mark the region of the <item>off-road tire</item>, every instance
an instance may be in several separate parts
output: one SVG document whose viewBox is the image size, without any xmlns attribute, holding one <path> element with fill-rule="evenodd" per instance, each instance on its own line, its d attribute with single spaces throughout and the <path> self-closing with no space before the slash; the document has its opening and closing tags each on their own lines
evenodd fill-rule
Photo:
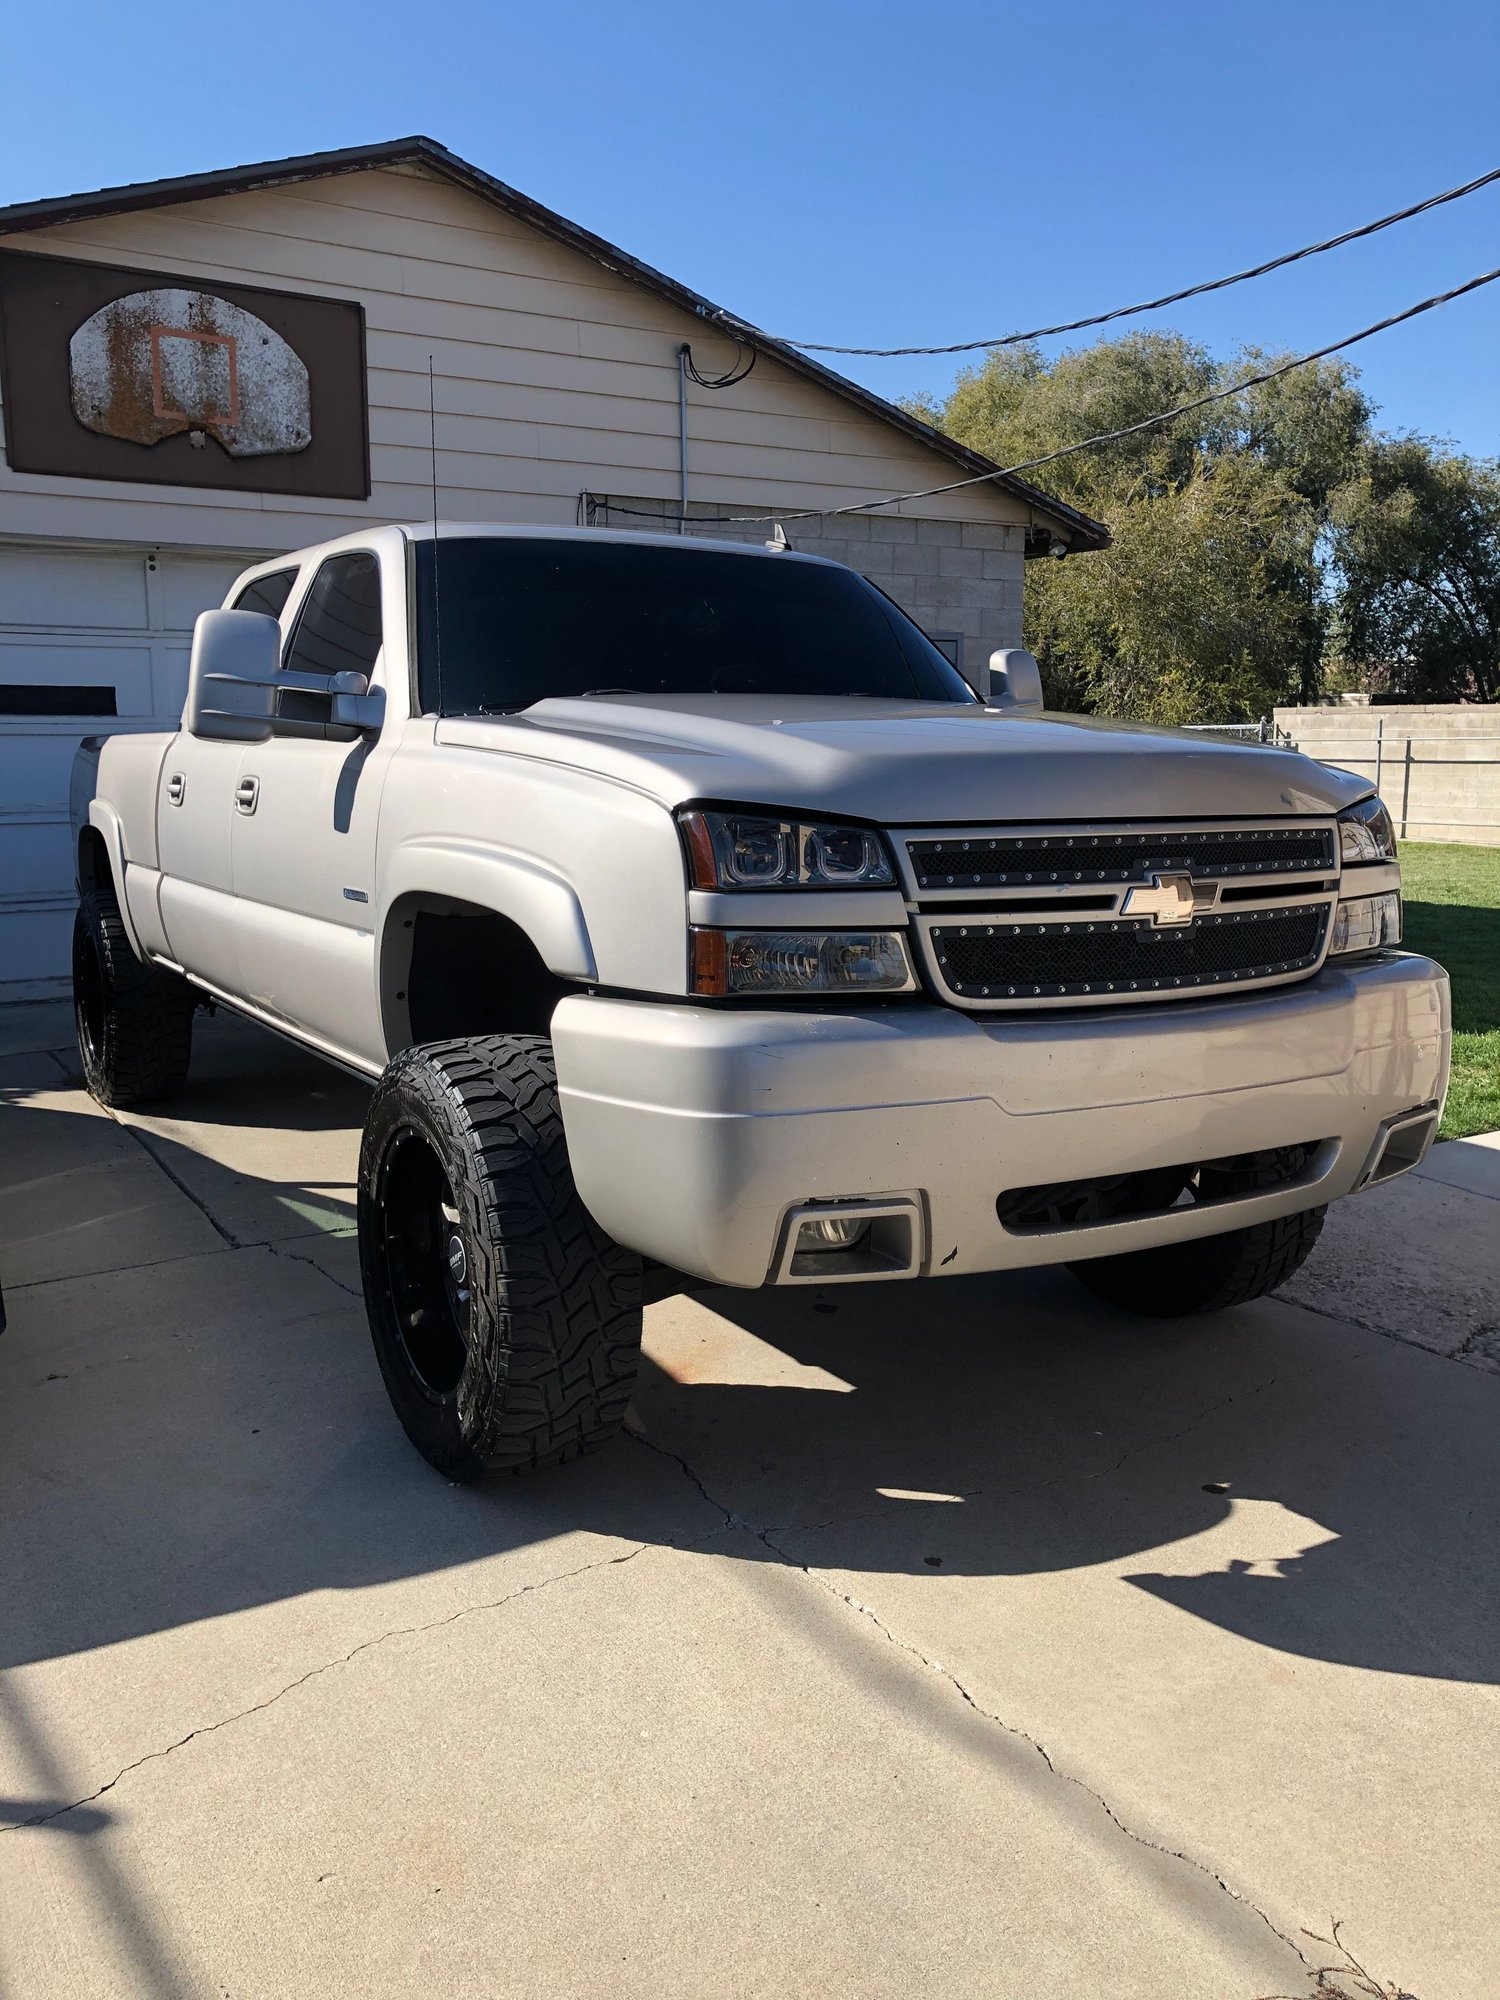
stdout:
<svg viewBox="0 0 1500 2000">
<path fill-rule="evenodd" d="M 183 1089 L 189 1068 L 196 994 L 184 978 L 137 958 L 129 943 L 112 886 L 101 886 L 83 892 L 75 919 L 72 956 L 73 997 L 79 1053 L 87 1087 L 96 1100 L 111 1108 L 128 1108 L 172 1096 Z"/>
<path fill-rule="evenodd" d="M 1068 1268 L 1089 1290 L 1112 1304 L 1145 1316 L 1167 1318 L 1223 1311 L 1264 1296 L 1288 1281 L 1310 1255 L 1322 1230 L 1326 1209 L 1322 1207 L 1201 1239 L 1124 1254 L 1074 1262 Z"/>
<path fill-rule="evenodd" d="M 552 1045 L 543 1037 L 486 1035 L 412 1047 L 393 1060 L 377 1087 L 365 1125 L 359 1166 L 358 1217 L 362 1280 L 376 1356 L 395 1412 L 416 1449 L 447 1478 L 466 1482 L 488 1471 L 522 1472 L 560 1464 L 606 1443 L 623 1424 L 638 1369 L 641 1333 L 640 1258 L 614 1243 L 587 1212 L 574 1186 L 559 1108 Z"/>
</svg>

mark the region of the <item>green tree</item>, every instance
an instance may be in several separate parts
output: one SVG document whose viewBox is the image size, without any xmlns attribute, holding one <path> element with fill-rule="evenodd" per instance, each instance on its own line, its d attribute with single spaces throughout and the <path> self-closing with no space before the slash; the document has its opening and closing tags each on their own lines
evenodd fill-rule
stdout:
<svg viewBox="0 0 1500 2000">
<path fill-rule="evenodd" d="M 1348 487 L 1368 441 L 1371 412 L 1351 368 L 1322 362 L 1117 442 L 1058 459 L 1033 474 L 1041 486 L 1106 521 L 1114 539 L 1110 550 L 1054 564 L 1033 564 L 1028 574 L 1026 630 L 1054 704 L 1166 722 L 1252 718 L 1279 701 L 1313 696 L 1318 690 L 1330 610 L 1327 570 L 1332 494 Z M 914 406 L 916 413 L 1000 462 L 1012 466 L 1092 435 L 1117 430 L 1275 365 L 1275 358 L 1249 350 L 1227 366 L 1176 333 L 1137 333 L 1045 360 L 1036 347 L 997 350 L 979 367 L 963 371 L 945 403 Z"/>
<path fill-rule="evenodd" d="M 1315 524 L 1303 500 L 1283 479 L 1230 457 L 1200 471 L 1161 494 L 1114 511 L 1112 548 L 1094 556 L 1031 565 L 1027 587 L 1027 639 L 1042 665 L 1050 702 L 1161 724 L 1257 719 L 1298 687 L 1321 652 L 1324 624 L 1316 593 Z"/>
<path fill-rule="evenodd" d="M 1219 373 L 1206 351 L 1174 333 L 1142 333 L 1064 353 L 1049 365 L 1035 346 L 996 350 L 981 367 L 962 370 L 949 398 L 929 420 L 1002 464 L 1015 464 L 1092 435 L 1118 430 L 1217 387 Z M 1057 462 L 1042 474 L 1047 490 L 1085 509 L 1168 490 L 1192 475 L 1197 456 L 1220 445 L 1221 429 L 1212 410 Z"/>
<path fill-rule="evenodd" d="M 1364 452 L 1358 474 L 1333 493 L 1332 540 L 1338 587 L 1334 640 L 1341 659 L 1361 671 L 1366 685 L 1409 699 L 1495 701 L 1500 698 L 1500 465 L 1453 454 L 1420 437 L 1374 439 Z"/>
</svg>

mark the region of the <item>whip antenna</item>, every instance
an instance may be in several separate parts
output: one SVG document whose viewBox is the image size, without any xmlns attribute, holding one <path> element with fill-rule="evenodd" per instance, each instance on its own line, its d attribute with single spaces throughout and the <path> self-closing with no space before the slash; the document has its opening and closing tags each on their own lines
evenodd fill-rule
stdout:
<svg viewBox="0 0 1500 2000">
<path fill-rule="evenodd" d="M 429 417 L 431 482 L 433 517 L 432 591 L 433 595 L 434 655 L 437 715 L 442 716 L 441 652 L 438 547 L 439 540 L 437 451 L 435 417 L 435 385 L 433 356 L 429 353 Z"/>
</svg>

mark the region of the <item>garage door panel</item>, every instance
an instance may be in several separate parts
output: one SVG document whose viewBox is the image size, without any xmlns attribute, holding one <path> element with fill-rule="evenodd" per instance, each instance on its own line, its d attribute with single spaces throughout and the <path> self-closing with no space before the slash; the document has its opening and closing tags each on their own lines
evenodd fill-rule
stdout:
<svg viewBox="0 0 1500 2000">
<path fill-rule="evenodd" d="M 214 561 L 164 554 L 158 560 L 157 586 L 160 600 L 159 617 L 164 629 L 190 633 L 198 613 L 221 605 L 233 580 L 247 564 L 240 557 Z"/>
<path fill-rule="evenodd" d="M 186 701 L 190 656 L 190 645 L 165 643 L 156 648 L 153 665 L 153 713 L 175 727 Z"/>
<path fill-rule="evenodd" d="M 91 628 L 146 628 L 148 621 L 146 564 L 143 554 L 129 552 L 82 555 L 78 552 L 12 545 L 0 548 L 0 625 L 13 626 Z"/>
<path fill-rule="evenodd" d="M 83 736 L 97 732 L 95 724 L 81 720 L 72 727 L 38 723 L 8 727 L 0 717 L 0 811 L 7 813 L 48 811 L 66 818 L 68 811 L 69 782 L 74 755 Z"/>
<path fill-rule="evenodd" d="M 104 639 L 93 642 L 32 636 L 0 636 L 0 687 L 36 687 L 49 688 L 104 687 L 113 693 L 113 708 L 106 705 L 93 712 L 102 715 L 149 716 L 155 713 L 152 648 L 149 643 Z M 7 706 L 0 694 L 0 713 Z M 46 714 L 45 707 L 29 712 Z"/>
<path fill-rule="evenodd" d="M 0 543 L 0 1002 L 66 992 L 74 890 L 68 795 L 73 758 L 81 737 L 128 729 L 176 729 L 185 696 L 191 629 L 198 612 L 217 605 L 249 558 L 228 551 L 195 556 L 139 550 L 89 550 Z M 67 713 L 61 690 L 109 689 L 117 713 Z M 49 708 L 47 690 L 60 690 L 56 708 Z"/>
<path fill-rule="evenodd" d="M 71 890 L 65 895 L 33 898 L 6 910 L 0 921 L 0 934 L 3 938 L 3 976 L 0 980 L 0 999 L 10 1002 L 59 996 L 67 992 L 74 904 Z"/>
<path fill-rule="evenodd" d="M 70 826 L 65 816 L 39 811 L 34 814 L 0 811 L 0 884 L 28 883 L 38 891 L 61 893 L 70 887 L 73 875 Z"/>
</svg>

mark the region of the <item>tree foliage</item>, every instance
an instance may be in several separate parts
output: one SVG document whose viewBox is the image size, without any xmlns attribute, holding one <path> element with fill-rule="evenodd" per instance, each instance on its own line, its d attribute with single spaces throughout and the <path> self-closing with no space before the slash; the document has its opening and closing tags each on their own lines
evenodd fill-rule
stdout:
<svg viewBox="0 0 1500 2000">
<path fill-rule="evenodd" d="M 1399 697 L 1433 700 L 1466 699 L 1492 702 L 1500 698 L 1500 467 L 1441 452 L 1419 438 L 1375 440 L 1366 452 L 1358 475 L 1335 494 L 1332 512 L 1334 557 L 1341 582 L 1334 639 L 1343 658 L 1377 670 L 1377 679 Z"/>
<path fill-rule="evenodd" d="M 1345 675 L 1404 694 L 1495 699 L 1500 619 L 1500 474 L 1420 439 L 1381 437 L 1352 367 L 1323 361 L 1115 443 L 1062 458 L 1031 473 L 1038 485 L 1109 524 L 1113 540 L 1107 551 L 1029 567 L 1025 627 L 1053 704 L 1163 722 L 1253 719 L 1278 702 L 1315 699 L 1336 656 Z M 1262 372 L 1279 358 L 1248 349 L 1226 365 L 1174 332 L 1136 333 L 1047 359 L 1035 345 L 997 350 L 979 367 L 963 371 L 946 401 L 909 404 L 915 413 L 1004 465 L 1017 466 L 1088 436 L 1116 430 Z"/>
</svg>

